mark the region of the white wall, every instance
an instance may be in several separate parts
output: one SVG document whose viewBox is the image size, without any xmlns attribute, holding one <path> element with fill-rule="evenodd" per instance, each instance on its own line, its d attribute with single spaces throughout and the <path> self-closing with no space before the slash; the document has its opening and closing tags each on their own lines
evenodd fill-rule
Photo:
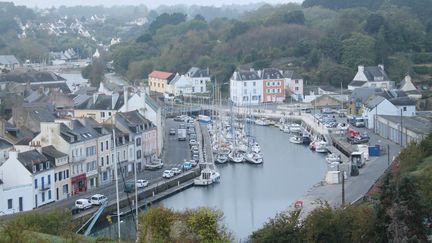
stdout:
<svg viewBox="0 0 432 243">
<path fill-rule="evenodd" d="M 410 105 L 412 106 L 397 106 L 397 108 L 399 113 L 395 115 L 400 115 L 400 110 L 402 110 L 402 116 L 415 116 L 416 112 L 416 106 L 414 105 Z M 406 108 L 406 111 L 404 111 L 404 108 Z"/>
<path fill-rule="evenodd" d="M 250 80 L 244 81 L 230 80 L 230 99 L 237 105 L 250 105 L 248 104 L 256 105 L 262 102 L 263 102 L 264 97 L 263 96 L 263 81 L 261 80 Z M 249 100 L 254 96 L 260 96 L 260 99 L 255 99 Z M 245 96 L 246 98 L 247 96 L 247 100 L 243 100 Z"/>
<path fill-rule="evenodd" d="M 397 115 L 398 111 L 398 110 L 392 103 L 387 100 L 383 100 L 377 107 L 370 109 L 372 110 L 364 109 L 364 112 L 363 117 L 368 120 L 367 121 L 367 126 L 369 129 L 373 129 L 375 125 L 375 116 L 378 115 Z"/>
</svg>

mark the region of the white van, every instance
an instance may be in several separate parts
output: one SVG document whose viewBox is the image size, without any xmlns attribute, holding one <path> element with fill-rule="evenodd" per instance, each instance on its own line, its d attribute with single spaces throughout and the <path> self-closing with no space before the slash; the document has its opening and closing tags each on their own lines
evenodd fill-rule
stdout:
<svg viewBox="0 0 432 243">
<path fill-rule="evenodd" d="M 108 199 L 106 196 L 105 196 L 101 194 L 96 194 L 91 197 L 91 204 L 94 205 L 100 205 L 109 200 Z"/>
<path fill-rule="evenodd" d="M 79 199 L 75 201 L 75 204 L 76 208 L 81 209 L 87 209 L 92 207 L 92 204 L 90 200 L 88 199 Z"/>
</svg>

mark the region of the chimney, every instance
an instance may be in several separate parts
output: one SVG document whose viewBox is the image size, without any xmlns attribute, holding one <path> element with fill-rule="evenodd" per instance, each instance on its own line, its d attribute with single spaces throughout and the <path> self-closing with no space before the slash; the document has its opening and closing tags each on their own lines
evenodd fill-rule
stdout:
<svg viewBox="0 0 432 243">
<path fill-rule="evenodd" d="M 17 159 L 18 155 L 18 152 L 14 150 L 13 151 L 9 151 L 9 158 L 12 159 Z"/>
<path fill-rule="evenodd" d="M 364 66 L 363 65 L 359 65 L 358 68 L 358 72 L 364 72 Z"/>
<path fill-rule="evenodd" d="M 117 93 L 113 93 L 111 96 L 112 105 L 111 108 L 114 109 L 115 109 L 115 106 L 118 100 L 119 96 L 119 94 Z"/>
<path fill-rule="evenodd" d="M 93 104 L 95 104 L 97 100 L 98 97 L 98 93 L 94 93 L 93 96 Z"/>
<path fill-rule="evenodd" d="M 380 69 L 384 71 L 384 65 L 383 64 L 379 64 L 378 66 Z"/>
<path fill-rule="evenodd" d="M 125 109 L 124 112 L 128 112 L 129 111 L 128 102 L 129 96 L 128 98 L 129 94 L 128 90 L 129 91 L 128 89 L 130 88 L 127 86 L 125 86 L 123 87 L 124 91 L 124 105 Z"/>
</svg>

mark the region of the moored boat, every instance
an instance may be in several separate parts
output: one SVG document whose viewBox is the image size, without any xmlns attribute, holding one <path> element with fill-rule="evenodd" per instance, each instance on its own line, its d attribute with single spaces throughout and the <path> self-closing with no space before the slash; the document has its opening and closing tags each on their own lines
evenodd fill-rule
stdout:
<svg viewBox="0 0 432 243">
<path fill-rule="evenodd" d="M 292 143 L 297 144 L 301 144 L 302 142 L 302 141 L 301 137 L 297 136 L 294 136 L 292 137 L 288 140 Z"/>
<path fill-rule="evenodd" d="M 212 184 L 220 181 L 220 173 L 215 170 L 208 167 L 207 167 L 202 170 L 200 175 L 198 178 L 194 179 L 194 185 L 200 186 L 204 186 Z"/>
</svg>

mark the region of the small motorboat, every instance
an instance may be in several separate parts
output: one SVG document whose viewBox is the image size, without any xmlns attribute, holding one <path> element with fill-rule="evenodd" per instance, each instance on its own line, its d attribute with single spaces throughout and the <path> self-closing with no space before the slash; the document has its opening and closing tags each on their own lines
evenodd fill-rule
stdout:
<svg viewBox="0 0 432 243">
<path fill-rule="evenodd" d="M 316 143 L 315 151 L 319 153 L 326 153 L 328 152 L 327 143 L 324 141 L 320 141 Z"/>
<path fill-rule="evenodd" d="M 220 153 L 216 155 L 216 159 L 215 162 L 220 164 L 224 164 L 224 163 L 228 162 L 228 155 L 224 154 L 220 154 Z"/>
<path fill-rule="evenodd" d="M 294 123 L 290 125 L 289 129 L 291 133 L 294 133 L 301 132 L 302 127 L 298 124 Z"/>
<path fill-rule="evenodd" d="M 298 136 L 294 136 L 289 139 L 290 142 L 295 144 L 299 144 L 303 143 L 302 138 Z"/>
<path fill-rule="evenodd" d="M 208 167 L 207 167 L 202 170 L 200 176 L 196 179 L 194 179 L 194 185 L 201 186 L 211 185 L 212 184 L 220 181 L 220 174 L 214 169 L 212 169 Z"/>
<path fill-rule="evenodd" d="M 334 162 L 339 162 L 340 164 L 341 160 L 341 156 L 336 154 L 330 154 L 326 157 L 326 161 L 330 164 Z"/>
<path fill-rule="evenodd" d="M 251 151 L 255 153 L 260 153 L 261 151 L 261 149 L 259 145 L 257 144 L 255 144 L 251 147 Z"/>
<path fill-rule="evenodd" d="M 237 151 L 230 153 L 228 157 L 229 157 L 230 161 L 234 162 L 235 163 L 240 163 L 244 162 L 244 154 Z"/>
<path fill-rule="evenodd" d="M 256 121 L 255 119 L 255 123 L 256 125 L 265 126 L 269 126 L 270 124 L 271 123 L 267 120 L 265 119 L 257 119 Z"/>
<path fill-rule="evenodd" d="M 248 153 L 245 158 L 246 162 L 248 162 L 254 164 L 262 164 L 263 162 L 263 156 L 261 154 L 257 153 Z"/>
</svg>

